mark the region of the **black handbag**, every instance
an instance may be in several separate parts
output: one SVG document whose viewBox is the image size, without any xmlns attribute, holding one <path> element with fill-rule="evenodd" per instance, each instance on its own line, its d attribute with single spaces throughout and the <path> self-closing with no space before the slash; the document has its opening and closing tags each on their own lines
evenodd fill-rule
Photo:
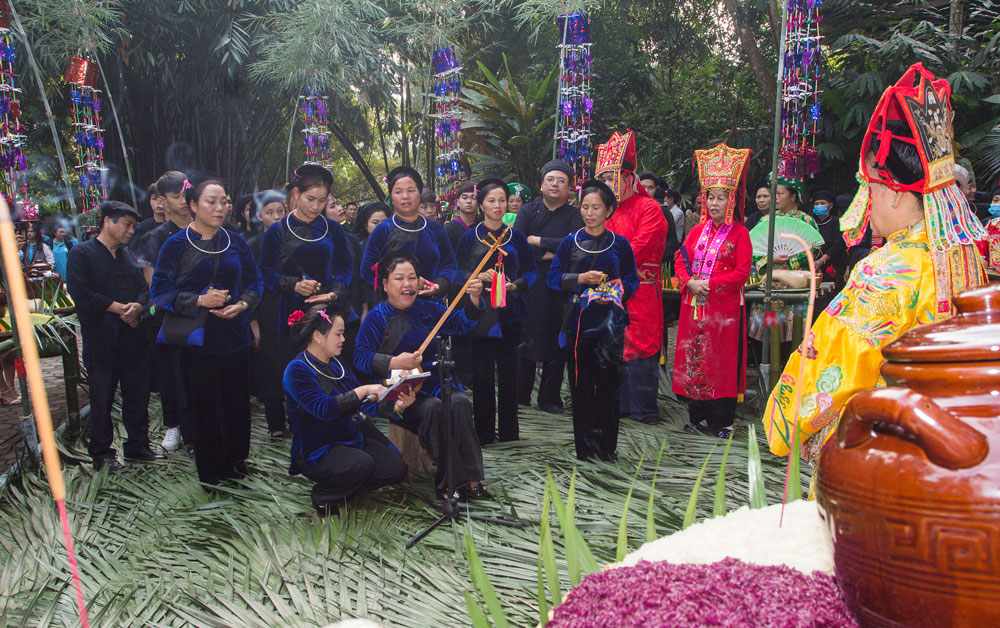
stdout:
<svg viewBox="0 0 1000 628">
<path fill-rule="evenodd" d="M 209 313 L 208 308 L 200 307 L 194 316 L 189 316 L 170 311 L 165 311 L 164 319 L 157 337 L 157 343 L 181 346 L 203 346 L 204 342 L 205 327 Z M 221 254 L 216 256 L 212 276 L 209 283 L 210 287 L 214 283 L 221 259 Z"/>
</svg>

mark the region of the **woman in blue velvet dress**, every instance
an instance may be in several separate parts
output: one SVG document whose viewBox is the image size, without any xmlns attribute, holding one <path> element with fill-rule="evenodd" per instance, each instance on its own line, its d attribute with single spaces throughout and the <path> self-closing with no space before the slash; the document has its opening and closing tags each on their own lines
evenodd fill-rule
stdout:
<svg viewBox="0 0 1000 628">
<path fill-rule="evenodd" d="M 377 268 L 386 300 L 374 307 L 362 323 L 356 342 L 354 361 L 359 371 L 381 378 L 389 378 L 393 371 L 419 369 L 431 374 L 424 381 L 414 404 L 404 412 L 399 423 L 406 429 L 416 434 L 436 464 L 435 484 L 440 495 L 446 496 L 449 489 L 461 489 L 459 497 L 491 497 L 481 483 L 484 477 L 481 448 L 473 426 L 471 405 L 454 378 L 450 407 L 450 423 L 444 420 L 441 380 L 438 373 L 437 354 L 437 339 L 432 340 L 423 353 L 416 352 L 447 308 L 437 301 L 418 298 L 418 289 L 422 282 L 416 259 L 404 254 L 395 254 L 382 259 Z M 481 308 L 482 283 L 474 279 L 467 290 L 468 300 L 464 307 L 454 309 L 439 331 L 443 334 L 466 334 L 474 330 Z"/>
<path fill-rule="evenodd" d="M 250 441 L 250 347 L 252 340 L 248 312 L 257 305 L 262 289 L 261 279 L 248 245 L 238 234 L 221 227 L 226 215 L 225 203 L 226 189 L 216 178 L 200 177 L 188 181 L 183 192 L 194 219 L 189 226 L 167 239 L 160 251 L 151 283 L 151 295 L 157 307 L 176 314 L 195 318 L 200 311 L 208 310 L 201 345 L 191 341 L 182 350 L 180 361 L 190 416 L 185 431 L 192 436 L 199 478 L 203 483 L 214 485 L 224 480 L 246 476 Z"/>
<path fill-rule="evenodd" d="M 345 308 L 340 304 L 314 306 L 305 313 L 293 312 L 292 339 L 308 345 L 286 366 L 283 382 L 292 434 L 290 474 L 301 474 L 313 481 L 312 501 L 320 515 L 335 514 L 344 500 L 401 481 L 407 470 L 402 458 L 385 436 L 358 414 L 367 401 L 366 412 L 398 417 L 416 398 L 411 395 L 376 405 L 372 402 L 385 387 L 377 384 L 359 385 L 350 366 L 339 360 L 345 341 Z"/>
<path fill-rule="evenodd" d="M 522 320 L 526 312 L 523 295 L 538 279 L 537 267 L 524 235 L 512 229 L 505 231 L 504 217 L 507 207 L 507 186 L 501 179 L 485 179 L 477 185 L 477 201 L 484 219 L 460 237 L 456 254 L 459 265 L 458 281 L 463 283 L 484 257 L 495 240 L 502 238 L 502 269 L 505 276 L 504 285 L 496 287 L 504 292 L 507 303 L 502 307 L 492 307 L 496 297 L 492 298 L 471 335 L 470 352 L 473 374 L 473 408 L 476 430 L 481 444 L 486 445 L 496 440 L 513 441 L 519 438 L 517 406 L 517 366 Z M 492 286 L 496 276 L 499 252 L 493 252 L 478 276 L 485 286 Z"/>
<path fill-rule="evenodd" d="M 563 336 L 572 394 L 574 435 L 577 457 L 583 461 L 594 457 L 613 461 L 617 444 L 620 370 L 623 358 L 624 336 L 629 320 L 624 304 L 638 288 L 638 278 L 632 248 L 627 239 L 606 229 L 605 222 L 613 213 L 617 205 L 615 194 L 603 182 L 592 180 L 583 183 L 580 212 L 585 226 L 564 239 L 558 247 L 547 276 L 548 288 L 574 294 L 565 320 Z"/>
<path fill-rule="evenodd" d="M 265 383 L 262 394 L 269 431 L 275 437 L 281 437 L 286 429 L 281 386 L 267 384 L 280 382 L 284 368 L 295 354 L 297 347 L 289 340 L 288 317 L 293 311 L 308 309 L 311 305 L 337 302 L 349 304 L 349 288 L 353 271 L 348 238 L 340 224 L 323 215 L 333 180 L 329 171 L 319 165 L 304 165 L 297 168 L 291 182 L 288 199 L 290 212 L 268 228 L 263 237 L 260 256 L 260 270 L 267 290 L 277 295 L 277 311 L 274 321 L 262 321 L 262 326 L 268 324 L 276 335 L 277 355 L 265 357 L 271 365 L 271 373 L 264 376 Z M 351 311 L 348 304 L 347 315 L 351 323 Z"/>
<path fill-rule="evenodd" d="M 361 279 L 377 290 L 381 277 L 376 278 L 377 264 L 389 253 L 404 252 L 414 257 L 418 262 L 422 273 L 418 290 L 418 296 L 439 301 L 447 294 L 456 277 L 457 267 L 452 246 L 442 225 L 434 221 L 428 220 L 419 214 L 420 196 L 424 186 L 419 173 L 412 168 L 401 166 L 390 171 L 387 176 L 393 214 L 373 230 L 366 244 L 360 268 Z"/>
</svg>

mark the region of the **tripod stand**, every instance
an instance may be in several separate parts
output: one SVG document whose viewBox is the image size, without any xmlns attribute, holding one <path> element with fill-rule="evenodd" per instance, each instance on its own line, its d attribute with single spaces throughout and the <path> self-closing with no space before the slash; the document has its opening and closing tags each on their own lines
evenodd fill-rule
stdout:
<svg viewBox="0 0 1000 628">
<path fill-rule="evenodd" d="M 454 365 L 451 353 L 451 336 L 438 337 L 440 349 L 438 367 L 442 385 L 441 397 L 442 405 L 442 413 L 441 420 L 445 421 L 445 440 L 449 454 L 444 457 L 444 474 L 446 485 L 446 497 L 442 506 L 443 514 L 434 522 L 404 544 L 408 550 L 443 523 L 463 517 L 510 527 L 521 528 L 522 522 L 470 513 L 462 509 L 455 496 L 457 487 L 452 486 L 451 466 L 455 463 L 451 454 L 453 441 L 451 400 L 452 392 L 452 372 Z"/>
</svg>

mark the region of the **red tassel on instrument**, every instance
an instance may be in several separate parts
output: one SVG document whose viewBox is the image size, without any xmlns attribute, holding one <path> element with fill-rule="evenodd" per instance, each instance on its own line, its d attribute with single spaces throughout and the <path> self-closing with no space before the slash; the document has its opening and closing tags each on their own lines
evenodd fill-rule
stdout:
<svg viewBox="0 0 1000 628">
<path fill-rule="evenodd" d="M 493 277 L 491 288 L 491 305 L 495 308 L 502 308 L 506 306 L 506 279 L 502 260 L 502 256 L 499 256 L 495 269 L 495 273 Z"/>
<path fill-rule="evenodd" d="M 777 326 L 778 323 L 777 312 L 771 311 L 765 311 L 764 318 L 765 326 L 770 327 Z"/>
</svg>

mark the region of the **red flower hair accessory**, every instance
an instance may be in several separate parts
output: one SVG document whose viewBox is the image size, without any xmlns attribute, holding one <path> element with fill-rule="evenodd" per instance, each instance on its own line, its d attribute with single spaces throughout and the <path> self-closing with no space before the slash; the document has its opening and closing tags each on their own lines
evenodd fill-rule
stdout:
<svg viewBox="0 0 1000 628">
<path fill-rule="evenodd" d="M 289 315 L 287 321 L 287 325 L 290 327 L 301 320 L 304 316 L 304 312 L 300 310 L 296 310 Z"/>
</svg>

